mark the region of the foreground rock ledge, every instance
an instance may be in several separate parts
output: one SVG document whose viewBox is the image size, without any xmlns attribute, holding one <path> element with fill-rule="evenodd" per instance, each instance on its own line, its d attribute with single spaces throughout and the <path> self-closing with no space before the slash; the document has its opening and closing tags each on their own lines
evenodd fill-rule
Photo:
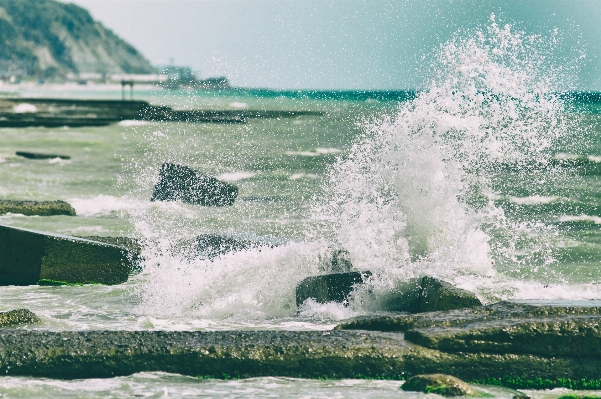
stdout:
<svg viewBox="0 0 601 399">
<path fill-rule="evenodd" d="M 313 378 L 380 378 L 401 379 L 409 375 L 445 372 L 468 381 L 514 376 L 525 379 L 596 378 L 601 367 L 601 357 L 547 357 L 525 354 L 447 353 L 422 347 L 405 341 L 402 334 L 352 331 L 305 332 L 285 331 L 172 332 L 146 331 L 102 331 L 56 332 L 13 330 L 6 329 L 0 335 L 0 372 L 4 375 L 22 375 L 69 379 L 110 377 L 148 371 L 160 371 L 215 378 L 241 378 L 263 376 L 283 376 Z"/>
</svg>

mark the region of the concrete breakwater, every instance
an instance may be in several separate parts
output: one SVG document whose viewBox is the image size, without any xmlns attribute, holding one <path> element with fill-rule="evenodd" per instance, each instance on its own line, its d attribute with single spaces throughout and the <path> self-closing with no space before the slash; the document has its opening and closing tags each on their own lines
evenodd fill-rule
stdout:
<svg viewBox="0 0 601 399">
<path fill-rule="evenodd" d="M 104 126 L 124 120 L 138 120 L 168 122 L 212 123 L 245 123 L 248 119 L 287 118 L 309 115 L 320 116 L 322 112 L 312 111 L 256 110 L 237 109 L 217 110 L 176 110 L 167 106 L 154 106 L 145 101 L 97 100 L 79 99 L 15 98 L 0 99 L 0 127 L 67 127 Z"/>
<path fill-rule="evenodd" d="M 537 380 L 546 387 L 563 386 L 582 389 L 594 387 L 600 382 L 601 354 L 589 349 L 601 345 L 601 306 L 589 306 L 584 302 L 566 305 L 542 303 L 538 305 L 504 302 L 498 304 L 469 309 L 408 315 L 389 315 L 388 320 L 413 320 L 413 324 L 404 324 L 407 333 L 357 330 L 345 330 L 353 326 L 362 328 L 376 325 L 366 323 L 383 317 L 364 317 L 342 325 L 337 331 L 224 331 L 218 332 L 104 331 L 57 332 L 4 329 L 0 335 L 0 372 L 7 375 L 28 375 L 68 379 L 119 376 L 145 371 L 163 371 L 212 378 L 241 378 L 263 376 L 284 376 L 310 378 L 372 378 L 403 379 L 417 374 L 446 373 L 468 381 L 489 381 L 508 382 L 516 387 L 536 388 Z M 418 337 L 432 333 L 431 328 L 454 325 L 454 328 L 441 328 L 447 341 L 468 342 L 467 336 L 483 337 L 487 344 L 473 347 L 434 344 Z M 504 320 L 495 332 L 490 330 L 489 320 Z M 527 341 L 540 343 L 532 346 L 518 344 Z M 527 329 L 519 326 L 532 325 Z"/>
</svg>

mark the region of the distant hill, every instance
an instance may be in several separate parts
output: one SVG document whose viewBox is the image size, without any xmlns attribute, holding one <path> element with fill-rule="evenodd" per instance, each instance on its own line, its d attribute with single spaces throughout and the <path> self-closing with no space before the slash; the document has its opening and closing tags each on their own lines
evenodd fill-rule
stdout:
<svg viewBox="0 0 601 399">
<path fill-rule="evenodd" d="M 108 74 L 121 73 L 153 73 L 154 70 L 150 64 L 136 49 L 91 17 L 88 11 L 76 5 L 60 3 L 54 0 L 0 0 L 0 75 L 17 74 L 36 76 L 41 78 L 64 77 L 69 74 L 94 73 Z"/>
</svg>

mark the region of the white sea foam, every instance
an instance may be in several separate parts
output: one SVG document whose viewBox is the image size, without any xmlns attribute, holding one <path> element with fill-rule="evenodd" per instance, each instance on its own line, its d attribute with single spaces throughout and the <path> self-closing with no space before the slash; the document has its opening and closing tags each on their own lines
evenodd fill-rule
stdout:
<svg viewBox="0 0 601 399">
<path fill-rule="evenodd" d="M 119 126 L 125 127 L 129 127 L 142 126 L 150 124 L 151 123 L 147 121 L 135 120 L 123 120 L 118 123 Z"/>
<path fill-rule="evenodd" d="M 251 178 L 257 175 L 255 174 L 257 173 L 247 172 L 233 172 L 231 173 L 224 173 L 217 176 L 217 179 L 225 181 L 237 181 Z"/>
<path fill-rule="evenodd" d="M 247 104 L 243 102 L 233 102 L 228 105 L 232 108 L 239 109 L 244 109 L 248 108 L 248 104 Z"/>
<path fill-rule="evenodd" d="M 601 161 L 601 156 L 588 155 L 587 157 L 589 161 L 597 163 L 600 163 Z"/>
<path fill-rule="evenodd" d="M 37 108 L 35 105 L 28 103 L 21 103 L 15 106 L 14 105 L 13 111 L 16 113 L 33 113 L 37 112 Z"/>
<path fill-rule="evenodd" d="M 559 197 L 555 196 L 544 196 L 534 195 L 536 196 L 522 197 L 516 197 L 510 196 L 509 199 L 512 202 L 519 205 L 529 205 L 544 204 L 548 204 L 559 200 Z"/>
<path fill-rule="evenodd" d="M 554 157 L 555 159 L 562 160 L 575 160 L 580 158 L 581 157 L 577 154 L 567 153 L 557 153 Z"/>
<path fill-rule="evenodd" d="M 566 215 L 562 215 L 564 216 L 560 216 L 558 220 L 561 222 L 591 222 L 595 224 L 601 224 L 601 217 L 597 216 L 583 215 L 576 216 Z"/>
<path fill-rule="evenodd" d="M 179 202 L 158 202 L 142 201 L 124 197 L 118 197 L 107 195 L 99 195 L 91 198 L 73 198 L 68 200 L 75 210 L 77 215 L 86 217 L 95 216 L 104 216 L 114 214 L 118 214 L 122 216 L 126 216 L 133 212 L 139 212 L 142 210 L 149 210 L 157 208 L 179 212 L 182 216 L 190 215 L 192 212 Z"/>
<path fill-rule="evenodd" d="M 314 174 L 306 173 L 294 173 L 288 178 L 291 180 L 295 180 L 303 178 L 314 179 L 318 178 L 318 175 Z"/>
<path fill-rule="evenodd" d="M 71 160 L 63 159 L 59 157 L 57 157 L 49 159 L 48 163 L 53 164 L 61 164 L 59 165 L 67 164 L 71 162 Z"/>
<path fill-rule="evenodd" d="M 286 151 L 285 153 L 286 155 L 295 156 L 304 156 L 313 157 L 322 155 L 338 153 L 342 151 L 340 149 L 332 148 L 316 148 L 315 151 Z"/>
</svg>

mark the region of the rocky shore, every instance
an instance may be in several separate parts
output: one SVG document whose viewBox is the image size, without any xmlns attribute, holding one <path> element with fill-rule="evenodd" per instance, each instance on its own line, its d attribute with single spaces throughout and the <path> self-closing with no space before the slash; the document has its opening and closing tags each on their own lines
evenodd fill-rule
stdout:
<svg viewBox="0 0 601 399">
<path fill-rule="evenodd" d="M 100 100 L 80 99 L 21 98 L 5 98 L 0 101 L 0 128 L 7 127 L 15 128 L 28 127 L 90 127 L 105 126 L 125 120 L 139 120 L 146 121 L 169 122 L 210 123 L 244 123 L 251 119 L 266 119 L 291 118 L 310 115 L 319 116 L 324 114 L 316 111 L 255 110 L 238 109 L 216 110 L 176 110 L 167 106 L 154 106 L 145 101 Z"/>
<path fill-rule="evenodd" d="M 282 376 L 312 378 L 367 378 L 404 379 L 419 374 L 444 373 L 472 382 L 506 385 L 516 388 L 537 388 L 568 387 L 572 389 L 601 389 L 601 355 L 601 306 L 591 306 L 587 302 L 532 304 L 513 302 L 501 302 L 496 304 L 469 309 L 424 313 L 361 317 L 342 324 L 333 331 L 224 331 L 220 332 L 104 331 L 56 332 L 35 330 L 3 329 L 0 335 L 0 372 L 7 375 L 27 375 L 67 379 L 119 376 L 145 371 L 160 371 L 212 378 L 242 378 L 262 376 Z"/>
</svg>

